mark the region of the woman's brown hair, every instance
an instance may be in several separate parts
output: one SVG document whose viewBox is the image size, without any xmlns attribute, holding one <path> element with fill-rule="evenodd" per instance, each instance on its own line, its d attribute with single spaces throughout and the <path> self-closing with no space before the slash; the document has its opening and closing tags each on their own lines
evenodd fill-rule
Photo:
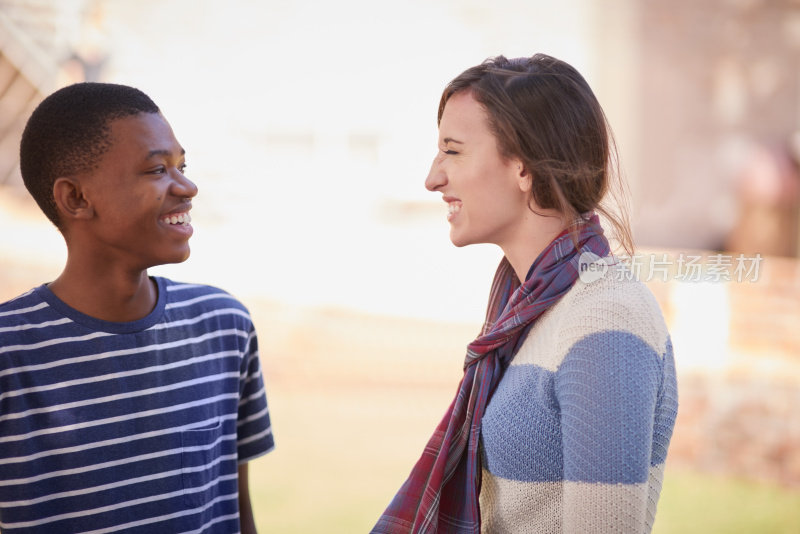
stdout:
<svg viewBox="0 0 800 534">
<path fill-rule="evenodd" d="M 627 254 L 633 255 L 633 244 L 624 201 L 624 185 L 618 171 L 617 154 L 611 131 L 602 108 L 584 78 L 569 64 L 544 54 L 537 54 L 529 58 L 508 59 L 503 56 L 497 56 L 465 71 L 450 82 L 442 94 L 438 114 L 440 122 L 447 100 L 456 93 L 467 91 L 487 110 L 490 126 L 498 142 L 499 150 L 504 157 L 520 159 L 532 178 L 532 198 L 542 209 L 553 209 L 564 215 L 567 221 L 585 220 L 588 213 L 596 211 L 612 225 L 617 241 Z M 608 192 L 617 205 L 613 207 L 605 205 L 603 201 Z"/>
</svg>

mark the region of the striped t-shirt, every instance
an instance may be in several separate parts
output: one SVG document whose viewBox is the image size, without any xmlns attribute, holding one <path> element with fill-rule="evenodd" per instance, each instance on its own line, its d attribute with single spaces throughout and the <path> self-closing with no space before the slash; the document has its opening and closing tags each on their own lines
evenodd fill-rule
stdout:
<svg viewBox="0 0 800 534">
<path fill-rule="evenodd" d="M 156 277 L 159 298 L 153 311 L 141 320 L 125 323 L 106 322 L 85 315 L 64 304 L 44 284 L 0 306 L 0 529 L 4 533 L 140 532 L 144 533 L 239 532 L 237 466 L 273 449 L 273 440 L 258 354 L 256 333 L 246 308 L 226 292 L 209 286 L 182 284 Z"/>
</svg>

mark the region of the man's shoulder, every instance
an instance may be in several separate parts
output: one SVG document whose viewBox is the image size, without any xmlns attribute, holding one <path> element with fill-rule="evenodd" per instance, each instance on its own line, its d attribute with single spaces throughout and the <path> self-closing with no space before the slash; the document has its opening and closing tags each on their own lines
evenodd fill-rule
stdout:
<svg viewBox="0 0 800 534">
<path fill-rule="evenodd" d="M 4 302 L 0 303 L 0 323 L 7 323 L 16 320 L 23 320 L 39 311 L 48 305 L 41 297 L 37 291 L 38 287 L 35 287 L 22 294 L 8 300 Z"/>
<path fill-rule="evenodd" d="M 0 354 L 5 353 L 17 346 L 45 342 L 54 337 L 62 337 L 71 335 L 71 321 L 55 311 L 43 295 L 42 286 L 39 286 L 0 304 Z"/>
<path fill-rule="evenodd" d="M 204 308 L 209 310 L 224 309 L 237 309 L 249 315 L 249 311 L 242 302 L 226 290 L 212 285 L 177 281 L 161 277 L 156 277 L 159 287 L 166 292 L 167 309 L 186 308 Z"/>
</svg>

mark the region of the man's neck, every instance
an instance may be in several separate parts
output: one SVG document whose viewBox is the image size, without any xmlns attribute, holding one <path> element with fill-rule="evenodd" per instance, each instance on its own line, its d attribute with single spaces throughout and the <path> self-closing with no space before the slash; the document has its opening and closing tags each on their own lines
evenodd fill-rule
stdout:
<svg viewBox="0 0 800 534">
<path fill-rule="evenodd" d="M 73 265 L 68 262 L 61 275 L 49 285 L 50 290 L 60 299 L 75 310 L 95 318 L 112 322 L 128 322 L 140 319 L 148 315 L 154 308 L 158 299 L 158 290 L 155 282 L 149 279 L 146 270 L 134 273 L 122 273 L 105 270 L 101 273 L 94 273 L 89 270 Z"/>
</svg>

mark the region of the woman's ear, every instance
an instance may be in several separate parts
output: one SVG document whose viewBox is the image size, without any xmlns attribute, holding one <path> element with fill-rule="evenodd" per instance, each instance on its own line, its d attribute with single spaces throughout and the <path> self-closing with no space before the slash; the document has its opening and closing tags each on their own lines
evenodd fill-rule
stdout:
<svg viewBox="0 0 800 534">
<path fill-rule="evenodd" d="M 532 176 L 527 170 L 522 162 L 518 160 L 515 160 L 514 165 L 516 170 L 516 174 L 519 186 L 522 192 L 529 193 L 532 188 Z"/>
<path fill-rule="evenodd" d="M 60 177 L 55 180 L 53 187 L 53 194 L 55 202 L 63 221 L 73 219 L 87 219 L 93 217 L 93 209 L 91 203 L 86 197 L 79 179 L 72 177 Z"/>
</svg>

